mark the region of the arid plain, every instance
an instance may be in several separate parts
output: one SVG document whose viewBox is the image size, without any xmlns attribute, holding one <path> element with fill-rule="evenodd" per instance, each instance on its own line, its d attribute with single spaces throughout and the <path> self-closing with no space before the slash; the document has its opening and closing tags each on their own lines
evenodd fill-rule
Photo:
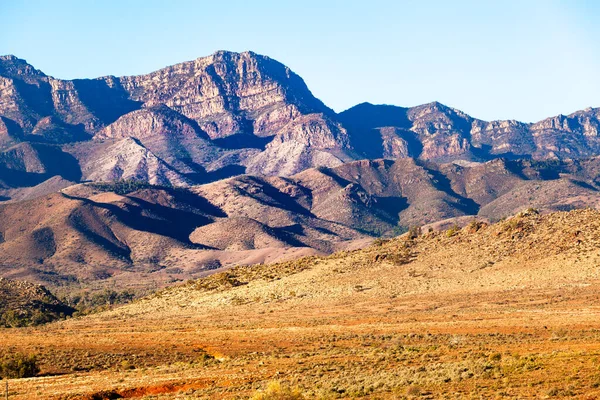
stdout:
<svg viewBox="0 0 600 400">
<path fill-rule="evenodd" d="M 264 398 L 266 386 L 297 389 L 306 399 L 353 398 L 391 399 L 412 398 L 597 398 L 600 394 L 600 330 L 599 307 L 600 213 L 591 209 L 542 215 L 530 210 L 492 225 L 474 222 L 465 227 L 436 232 L 410 232 L 396 239 L 376 241 L 371 247 L 320 258 L 313 257 L 267 266 L 241 267 L 168 289 L 134 303 L 104 312 L 34 328 L 1 330 L 4 350 L 37 354 L 42 368 L 41 377 L 10 381 L 11 399 L 205 398 L 209 399 Z"/>
</svg>

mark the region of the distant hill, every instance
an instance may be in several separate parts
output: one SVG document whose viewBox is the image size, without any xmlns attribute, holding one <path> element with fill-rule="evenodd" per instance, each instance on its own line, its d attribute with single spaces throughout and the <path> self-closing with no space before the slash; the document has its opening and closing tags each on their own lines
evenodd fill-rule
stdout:
<svg viewBox="0 0 600 400">
<path fill-rule="evenodd" d="M 45 323 L 73 314 L 74 309 L 64 304 L 60 301 L 45 288 L 41 286 L 22 281 L 16 281 L 0 278 L 0 327 L 14 327 L 34 325 Z"/>
<path fill-rule="evenodd" d="M 289 177 L 260 177 L 244 175 L 183 189 L 156 186 L 138 182 L 92 183 L 74 185 L 36 199 L 0 205 L 0 275 L 14 279 L 27 279 L 53 287 L 78 286 L 132 288 L 166 284 L 206 275 L 241 264 L 271 263 L 308 255 L 324 255 L 343 249 L 361 247 L 380 236 L 396 236 L 414 226 L 450 226 L 455 223 L 462 226 L 475 218 L 486 221 L 499 220 L 532 206 L 546 212 L 590 207 L 597 208 L 600 202 L 600 191 L 596 178 L 600 160 L 542 162 L 527 160 L 493 160 L 485 163 L 457 164 L 439 164 L 406 158 L 395 160 L 367 160 L 346 163 L 338 167 L 310 169 Z"/>
</svg>

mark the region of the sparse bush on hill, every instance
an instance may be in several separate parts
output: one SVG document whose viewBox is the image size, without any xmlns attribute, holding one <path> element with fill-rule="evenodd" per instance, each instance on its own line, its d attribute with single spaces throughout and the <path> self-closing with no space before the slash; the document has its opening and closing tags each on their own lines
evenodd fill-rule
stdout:
<svg viewBox="0 0 600 400">
<path fill-rule="evenodd" d="M 402 241 L 399 245 L 385 246 L 385 248 L 376 252 L 372 256 L 372 260 L 375 262 L 380 262 L 385 261 L 393 264 L 398 266 L 406 264 L 410 262 L 412 254 L 411 249 L 413 245 L 413 242 L 409 240 L 410 241 Z"/>
<path fill-rule="evenodd" d="M 154 186 L 148 183 L 140 181 L 134 180 L 118 180 L 120 181 L 108 182 L 91 183 L 90 186 L 98 190 L 106 192 L 113 192 L 120 195 L 125 195 L 139 190 L 146 189 L 154 187 Z"/>
<path fill-rule="evenodd" d="M 105 310 L 115 305 L 126 304 L 130 302 L 141 295 L 141 293 L 135 293 L 129 290 L 126 290 L 119 292 L 113 290 L 105 289 L 103 292 L 91 293 L 86 291 L 70 294 L 61 299 L 66 304 L 76 309 L 78 315 L 82 315 Z"/>
<path fill-rule="evenodd" d="M 373 246 L 381 246 L 386 243 L 389 242 L 389 239 L 378 238 L 373 241 Z"/>
<path fill-rule="evenodd" d="M 62 313 L 44 312 L 38 309 L 34 309 L 30 310 L 8 310 L 0 314 L 0 327 L 7 327 L 16 328 L 20 327 L 41 325 L 58 319 L 62 319 L 66 316 Z"/>
<path fill-rule="evenodd" d="M 420 226 L 412 226 L 409 228 L 408 235 L 410 239 L 414 239 L 418 238 L 422 234 Z"/>
<path fill-rule="evenodd" d="M 467 227 L 467 231 L 470 233 L 474 233 L 477 232 L 486 225 L 483 221 L 472 220 Z"/>
<path fill-rule="evenodd" d="M 300 389 L 296 388 L 292 388 L 286 385 L 282 385 L 280 382 L 274 381 L 275 382 L 270 382 L 265 390 L 255 393 L 251 399 L 254 400 L 304 400 L 305 398 Z"/>
<path fill-rule="evenodd" d="M 40 370 L 38 365 L 36 355 L 26 355 L 18 353 L 10 355 L 5 355 L 0 361 L 0 377 L 10 379 L 32 377 L 37 375 Z"/>
<path fill-rule="evenodd" d="M 22 281 L 16 281 L 0 278 L 0 327 L 13 328 L 38 325 L 65 318 L 65 316 L 71 315 L 75 310 L 61 302 L 50 292 L 45 287 Z"/>
<path fill-rule="evenodd" d="M 399 236 L 407 232 L 408 230 L 409 229 L 403 226 L 398 226 L 394 228 L 393 229 L 391 232 L 391 236 L 394 237 Z"/>
<path fill-rule="evenodd" d="M 188 189 L 181 187 L 176 187 L 150 184 L 146 182 L 130 179 L 128 180 L 121 180 L 110 182 L 94 182 L 87 185 L 97 190 L 105 192 L 113 192 L 119 195 L 126 195 L 144 189 L 160 189 L 178 192 L 186 192 Z"/>
<path fill-rule="evenodd" d="M 315 265 L 319 258 L 314 256 L 307 256 L 296 260 L 277 263 L 275 269 L 273 265 L 267 265 L 261 264 L 246 266 L 238 266 L 226 271 L 195 280 L 191 280 L 186 284 L 197 290 L 204 290 L 208 291 L 217 290 L 225 290 L 234 287 L 244 285 L 253 280 L 260 279 L 271 281 L 280 279 L 286 276 L 292 275 L 310 268 Z M 328 257 L 341 257 L 341 252 Z M 159 296 L 160 292 L 155 295 Z"/>
<path fill-rule="evenodd" d="M 453 225 L 453 226 L 449 228 L 446 232 L 446 236 L 450 238 L 451 237 L 455 236 L 460 230 L 460 227 L 456 224 Z"/>
</svg>

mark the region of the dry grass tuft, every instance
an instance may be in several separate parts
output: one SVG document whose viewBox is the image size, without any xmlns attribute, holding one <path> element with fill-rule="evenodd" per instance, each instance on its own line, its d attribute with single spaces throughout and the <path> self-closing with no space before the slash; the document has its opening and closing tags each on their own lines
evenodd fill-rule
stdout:
<svg viewBox="0 0 600 400">
<path fill-rule="evenodd" d="M 257 392 L 253 395 L 252 400 L 304 400 L 305 398 L 300 389 L 296 388 L 292 388 L 286 385 L 282 385 L 279 381 L 273 381 L 268 384 L 266 390 Z"/>
</svg>

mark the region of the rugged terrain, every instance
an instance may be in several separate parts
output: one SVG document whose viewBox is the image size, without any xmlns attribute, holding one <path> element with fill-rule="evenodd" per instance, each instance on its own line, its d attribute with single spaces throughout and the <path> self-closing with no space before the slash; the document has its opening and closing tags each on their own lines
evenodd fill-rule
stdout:
<svg viewBox="0 0 600 400">
<path fill-rule="evenodd" d="M 252 52 L 237 53 L 221 51 L 209 56 L 174 65 L 146 75 L 68 80 L 54 79 L 15 56 L 0 56 L 0 194 L 5 201 L 31 198 L 84 180 L 107 181 L 132 179 L 158 185 L 185 186 L 205 183 L 240 174 L 290 176 L 312 167 L 335 167 L 352 160 L 409 158 L 439 163 L 461 160 L 486 161 L 498 158 L 581 159 L 600 155 L 600 145 L 597 138 L 599 118 L 598 109 L 588 109 L 534 123 L 511 121 L 483 121 L 436 102 L 409 108 L 364 103 L 338 114 L 314 97 L 302 79 L 283 64 Z"/>
<path fill-rule="evenodd" d="M 493 225 L 474 221 L 461 229 L 410 235 L 379 241 L 369 248 L 322 257 L 313 257 L 267 266 L 240 267 L 163 291 L 112 311 L 51 324 L 41 330 L 33 328 L 1 331 L 5 350 L 37 353 L 45 377 L 10 381 L 13 399 L 104 398 L 246 398 L 265 389 L 270 381 L 297 388 L 308 398 L 544 398 L 594 398 L 600 395 L 597 360 L 600 355 L 598 313 L 600 213 L 591 209 L 542 215 L 531 209 Z"/>
<path fill-rule="evenodd" d="M 567 210 L 588 207 L 597 208 L 600 200 L 597 176 L 598 160 L 540 162 L 528 160 L 494 160 L 484 163 L 458 164 L 436 164 L 405 158 L 396 160 L 366 160 L 346 163 L 338 167 L 310 169 L 289 177 L 258 177 L 245 175 L 187 188 L 160 187 L 137 182 L 95 183 L 78 184 L 31 200 L 0 205 L 0 274 L 8 278 L 38 282 L 62 293 L 83 289 L 145 290 L 206 275 L 239 265 L 277 262 L 302 256 L 329 254 L 337 250 L 363 247 L 378 236 L 394 236 L 414 226 L 464 226 L 473 216 L 483 221 L 495 221 L 531 206 L 547 211 Z"/>
<path fill-rule="evenodd" d="M 409 108 L 364 103 L 337 114 L 312 95 L 304 81 L 284 64 L 252 52 L 220 52 L 138 76 L 67 80 L 55 79 L 14 56 L 0 56 L 0 276 L 30 280 L 56 288 L 153 287 L 197 277 L 236 265 L 272 262 L 307 255 L 324 255 L 340 249 L 362 247 L 373 237 L 398 235 L 413 226 L 463 224 L 467 215 L 493 222 L 530 206 L 549 211 L 598 206 L 600 148 L 597 141 L 598 109 L 589 109 L 531 124 L 512 121 L 482 121 L 436 102 Z"/>
<path fill-rule="evenodd" d="M 5 327 L 16 327 L 46 323 L 73 314 L 74 309 L 64 304 L 42 286 L 37 285 L 21 281 L 16 281 L 0 278 L 0 326 Z"/>
</svg>

